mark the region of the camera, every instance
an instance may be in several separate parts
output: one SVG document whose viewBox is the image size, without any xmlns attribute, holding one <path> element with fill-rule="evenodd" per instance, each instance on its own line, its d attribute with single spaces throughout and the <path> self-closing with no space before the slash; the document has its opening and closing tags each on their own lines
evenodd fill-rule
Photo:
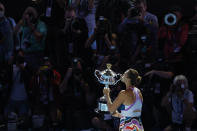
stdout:
<svg viewBox="0 0 197 131">
<path fill-rule="evenodd" d="M 77 65 L 78 61 L 79 63 L 79 58 L 73 58 L 72 63 L 73 65 Z"/>
<path fill-rule="evenodd" d="M 72 64 L 73 74 L 77 76 L 81 75 L 82 74 L 82 70 L 78 67 L 78 63 L 82 62 L 81 61 L 81 59 L 76 57 L 72 59 Z"/>
<path fill-rule="evenodd" d="M 82 29 L 81 30 L 82 26 L 81 28 L 81 23 L 80 19 L 76 18 L 74 19 L 72 19 L 71 22 L 71 31 L 75 33 L 80 34 Z"/>
<path fill-rule="evenodd" d="M 22 56 L 17 56 L 16 59 L 16 63 L 21 64 L 23 64 L 25 62 L 25 58 Z"/>
<path fill-rule="evenodd" d="M 24 49 L 25 47 L 26 49 L 32 46 L 31 45 L 31 44 L 29 40 L 28 39 L 24 39 L 23 42 Z"/>
<path fill-rule="evenodd" d="M 76 30 L 80 29 L 80 23 L 79 19 L 73 19 L 71 25 L 72 28 Z"/>
<path fill-rule="evenodd" d="M 33 13 L 30 12 L 28 13 L 27 14 L 29 18 L 29 22 L 33 24 L 36 24 L 37 23 L 37 19 L 35 18 Z M 27 26 L 27 19 L 25 19 L 25 23 Z"/>
<path fill-rule="evenodd" d="M 128 13 L 129 17 L 134 17 L 142 15 L 141 14 L 141 8 L 139 7 L 131 7 L 128 11 Z"/>
<path fill-rule="evenodd" d="M 173 84 L 171 88 L 172 88 L 172 92 L 177 94 L 181 94 L 179 93 L 183 94 L 185 89 L 185 88 L 184 84 L 177 84 L 179 85 L 175 84 L 177 85 Z"/>
<path fill-rule="evenodd" d="M 108 27 L 108 23 L 107 19 L 106 19 L 102 16 L 100 16 L 98 21 L 97 30 L 97 34 L 100 35 L 105 35 L 107 32 Z"/>
<path fill-rule="evenodd" d="M 175 14 L 171 13 L 169 13 L 165 15 L 164 20 L 165 24 L 171 26 L 175 25 L 177 23 L 177 19 Z"/>
</svg>

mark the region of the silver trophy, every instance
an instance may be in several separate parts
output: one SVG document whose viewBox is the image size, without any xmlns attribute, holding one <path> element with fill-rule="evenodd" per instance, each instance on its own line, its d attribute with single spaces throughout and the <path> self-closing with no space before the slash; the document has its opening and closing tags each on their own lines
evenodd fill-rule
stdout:
<svg viewBox="0 0 197 131">
<path fill-rule="evenodd" d="M 107 64 L 107 69 L 103 70 L 104 71 L 95 70 L 95 75 L 97 78 L 99 82 L 100 83 L 105 85 L 104 88 L 109 88 L 109 85 L 115 85 L 119 80 L 120 82 L 121 74 L 117 73 L 117 74 L 113 71 L 111 69 L 112 64 L 111 66 L 111 64 Z M 103 96 L 99 98 L 98 103 L 98 109 L 97 107 L 96 112 L 103 113 L 109 113 L 106 100 L 105 96 Z"/>
</svg>

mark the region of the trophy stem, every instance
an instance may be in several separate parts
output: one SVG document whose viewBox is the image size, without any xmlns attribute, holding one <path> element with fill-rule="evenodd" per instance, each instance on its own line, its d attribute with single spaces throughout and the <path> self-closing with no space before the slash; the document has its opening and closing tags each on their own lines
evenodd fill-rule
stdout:
<svg viewBox="0 0 197 131">
<path fill-rule="evenodd" d="M 109 85 L 106 84 L 104 88 L 109 88 Z"/>
</svg>

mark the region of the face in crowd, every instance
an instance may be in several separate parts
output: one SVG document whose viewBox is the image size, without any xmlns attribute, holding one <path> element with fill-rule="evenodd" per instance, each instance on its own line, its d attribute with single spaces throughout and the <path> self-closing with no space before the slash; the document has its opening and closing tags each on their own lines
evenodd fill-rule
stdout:
<svg viewBox="0 0 197 131">
<path fill-rule="evenodd" d="M 144 17 L 146 12 L 147 8 L 146 4 L 144 2 L 140 2 L 135 4 L 136 7 L 141 9 L 142 16 Z"/>
<path fill-rule="evenodd" d="M 74 19 L 76 16 L 75 10 L 73 9 L 69 9 L 71 10 L 66 10 L 64 17 L 66 21 L 67 19 L 68 21 Z"/>
<path fill-rule="evenodd" d="M 31 7 L 27 7 L 23 14 L 23 19 L 26 20 L 27 20 L 34 23 L 34 21 L 35 23 L 38 18 L 38 14 L 35 8 Z"/>
<path fill-rule="evenodd" d="M 4 17 L 5 12 L 5 8 L 3 4 L 1 2 L 0 5 L 0 19 Z"/>
</svg>

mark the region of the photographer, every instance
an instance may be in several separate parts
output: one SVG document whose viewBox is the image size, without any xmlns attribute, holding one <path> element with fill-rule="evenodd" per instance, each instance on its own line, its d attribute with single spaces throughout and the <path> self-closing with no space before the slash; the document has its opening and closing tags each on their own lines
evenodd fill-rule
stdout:
<svg viewBox="0 0 197 131">
<path fill-rule="evenodd" d="M 140 52 L 143 40 L 142 42 L 141 36 L 146 35 L 146 29 L 145 24 L 143 21 L 142 15 L 141 14 L 141 10 L 140 8 L 132 7 L 128 9 L 128 15 L 119 26 L 119 34 L 120 46 L 119 44 L 120 49 L 121 65 L 126 69 L 128 68 L 131 63 L 135 62 L 141 51 Z"/>
<path fill-rule="evenodd" d="M 111 26 L 109 20 L 105 18 L 102 16 L 101 15 L 97 21 L 96 27 L 93 34 L 90 36 L 86 42 L 85 47 L 88 48 L 92 45 L 92 43 L 96 40 L 97 45 L 94 56 L 96 56 L 97 61 L 96 62 L 97 65 L 100 65 L 102 62 L 105 56 L 109 55 L 109 52 L 112 45 L 111 41 L 112 39 Z"/>
<path fill-rule="evenodd" d="M 185 44 L 187 40 L 188 36 L 189 27 L 188 24 L 183 21 L 182 9 L 178 6 L 172 6 L 168 11 L 167 15 L 165 15 L 163 24 L 161 26 L 159 29 L 158 36 L 158 51 L 162 57 L 163 58 L 170 61 L 175 61 L 177 62 L 182 61 L 182 48 Z"/>
<path fill-rule="evenodd" d="M 32 77 L 30 85 L 30 89 L 31 89 L 33 94 L 32 97 L 32 101 L 33 115 L 44 115 L 45 119 L 45 122 L 49 122 L 51 124 L 49 125 L 55 126 L 58 124 L 57 117 L 57 111 L 59 104 L 59 92 L 58 87 L 60 83 L 61 77 L 59 73 L 54 69 L 53 70 L 50 60 L 49 61 L 48 57 L 44 57 L 43 60 L 43 65 L 39 68 L 37 73 Z"/>
<path fill-rule="evenodd" d="M 30 101 L 31 91 L 29 87 L 29 84 L 31 76 L 31 69 L 25 61 L 24 56 L 24 51 L 20 49 L 18 50 L 17 51 L 15 57 L 14 55 L 14 60 L 12 64 L 8 67 L 7 73 L 8 77 L 7 79 L 9 80 L 8 82 L 8 86 L 9 90 L 7 98 L 8 102 L 6 107 L 5 110 L 5 114 L 7 118 L 11 112 L 15 112 L 18 116 L 19 120 L 21 119 L 22 121 L 26 123 L 27 121 L 29 111 L 29 107 Z M 23 122 L 22 124 L 24 124 Z"/>
<path fill-rule="evenodd" d="M 166 128 L 165 131 L 179 131 L 177 130 L 191 131 L 191 127 L 192 123 L 196 116 L 196 111 L 193 106 L 194 103 L 193 94 L 188 88 L 188 82 L 187 78 L 183 75 L 177 75 L 174 79 L 169 91 L 165 97 L 163 99 L 161 105 L 166 108 L 169 113 L 169 114 L 171 117 L 171 125 Z"/>
<path fill-rule="evenodd" d="M 63 43 L 64 49 L 66 48 L 66 52 L 65 50 L 61 53 L 65 53 L 63 54 L 66 55 L 67 59 L 71 61 L 75 57 L 79 57 L 88 63 L 88 62 L 90 55 L 88 54 L 91 54 L 89 50 L 84 48 L 86 40 L 88 39 L 88 28 L 86 23 L 84 19 L 76 16 L 76 12 L 74 8 L 72 7 L 68 7 L 65 12 L 65 24 L 63 30 L 62 28 L 62 33 L 60 36 L 59 42 L 60 42 L 64 41 L 64 45 Z M 59 57 L 61 57 L 60 55 Z"/>
<path fill-rule="evenodd" d="M 158 20 L 157 16 L 156 16 L 153 14 L 147 11 L 147 1 L 145 0 L 136 0 L 134 3 L 134 4 L 136 7 L 141 9 L 142 13 L 142 17 L 144 22 L 152 25 L 156 27 L 160 26 L 158 24 Z"/>
<path fill-rule="evenodd" d="M 64 125 L 65 129 L 75 130 L 80 129 L 89 129 L 91 126 L 91 120 L 92 114 L 96 100 L 95 88 L 92 88 L 92 78 L 85 69 L 81 59 L 77 58 L 74 58 L 71 64 L 71 67 L 67 69 L 67 71 L 63 80 L 59 88 L 61 93 L 62 99 L 61 98 L 62 103 L 62 107 L 63 121 L 65 123 L 61 123 Z M 85 77 L 84 72 L 85 72 L 87 77 Z"/>
<path fill-rule="evenodd" d="M 39 67 L 40 59 L 43 57 L 45 48 L 45 40 L 47 33 L 47 28 L 45 24 L 45 23 L 40 20 L 39 19 L 38 14 L 35 8 L 31 7 L 27 7 L 25 10 L 21 19 L 17 24 L 14 29 L 14 32 L 21 32 L 22 34 L 21 43 L 21 47 L 25 52 L 25 58 L 27 62 L 27 63 L 32 64 L 35 68 Z"/>
<path fill-rule="evenodd" d="M 81 18 L 85 19 L 86 22 L 88 27 L 88 31 L 89 37 L 94 31 L 94 29 L 96 25 L 95 19 L 95 15 L 96 9 L 94 2 L 95 4 L 95 0 L 76 0 L 74 4 L 75 7 L 76 5 L 76 13 L 79 18 Z"/>
</svg>

